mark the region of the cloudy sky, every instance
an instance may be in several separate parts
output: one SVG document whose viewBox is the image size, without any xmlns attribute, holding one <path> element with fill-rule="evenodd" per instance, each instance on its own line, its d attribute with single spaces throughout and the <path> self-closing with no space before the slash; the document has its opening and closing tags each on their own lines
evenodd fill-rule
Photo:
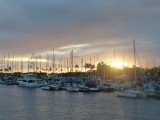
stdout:
<svg viewBox="0 0 160 120">
<path fill-rule="evenodd" d="M 132 61 L 133 57 L 133 47 L 132 40 L 135 39 L 136 41 L 136 47 L 141 60 L 145 65 L 147 60 L 149 61 L 152 67 L 153 59 L 156 59 L 156 64 L 159 65 L 158 61 L 160 60 L 160 13 L 160 0 L 0 0 L 0 55 L 2 58 L 5 54 L 12 53 L 22 58 L 27 56 L 30 57 L 31 53 L 40 54 L 42 55 L 47 53 L 51 53 L 53 48 L 55 48 L 55 52 L 57 56 L 69 56 L 69 52 L 73 49 L 75 52 L 76 56 L 85 57 L 90 57 L 97 56 L 104 59 L 113 59 L 113 54 L 115 50 L 116 55 L 116 59 L 122 59 L 122 55 L 126 56 L 125 57 L 126 61 Z"/>
</svg>

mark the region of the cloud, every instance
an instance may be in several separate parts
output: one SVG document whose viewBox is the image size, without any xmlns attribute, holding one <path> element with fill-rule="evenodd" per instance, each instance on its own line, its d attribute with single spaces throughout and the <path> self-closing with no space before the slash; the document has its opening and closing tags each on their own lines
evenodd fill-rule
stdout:
<svg viewBox="0 0 160 120">
<path fill-rule="evenodd" d="M 157 0 L 153 1 L 147 0 L 120 0 L 122 1 L 116 0 L 81 0 L 77 1 L 73 0 L 22 0 L 0 0 L 0 44 L 1 56 L 9 52 L 13 52 L 19 56 L 24 56 L 29 55 L 33 52 L 40 54 L 45 52 L 52 51 L 53 48 L 57 49 L 57 52 L 60 51 L 60 48 L 67 47 L 71 45 L 75 45 L 80 48 L 74 51 L 78 53 L 77 54 L 86 56 L 100 53 L 107 54 L 111 56 L 111 51 L 117 50 L 121 54 L 125 53 L 130 57 L 130 52 L 132 48 L 132 40 L 136 38 L 137 47 L 142 55 L 149 58 L 154 56 L 155 58 L 159 59 L 158 55 L 160 40 L 159 41 L 160 15 L 160 2 Z M 81 47 L 81 45 L 86 45 L 88 46 Z M 68 47 L 67 52 L 70 51 Z"/>
</svg>

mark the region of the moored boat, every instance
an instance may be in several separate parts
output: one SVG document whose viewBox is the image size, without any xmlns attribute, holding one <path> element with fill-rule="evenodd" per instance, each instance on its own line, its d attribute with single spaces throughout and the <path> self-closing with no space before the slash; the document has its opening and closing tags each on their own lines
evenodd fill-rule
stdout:
<svg viewBox="0 0 160 120">
<path fill-rule="evenodd" d="M 97 87 L 96 83 L 92 82 L 86 82 L 85 86 L 88 88 L 89 92 L 99 92 L 101 90 Z"/>
<path fill-rule="evenodd" d="M 47 85 L 45 85 L 40 88 L 43 90 L 51 90 L 51 87 Z"/>
<path fill-rule="evenodd" d="M 121 91 L 117 93 L 117 96 L 121 97 L 125 97 L 136 98 L 143 98 L 147 97 L 147 94 L 142 91 L 134 90 L 123 90 L 125 91 Z"/>
<path fill-rule="evenodd" d="M 24 87 L 35 88 L 40 87 L 40 86 L 36 77 L 32 74 L 28 74 L 23 77 L 18 79 L 17 80 L 18 86 Z"/>
</svg>

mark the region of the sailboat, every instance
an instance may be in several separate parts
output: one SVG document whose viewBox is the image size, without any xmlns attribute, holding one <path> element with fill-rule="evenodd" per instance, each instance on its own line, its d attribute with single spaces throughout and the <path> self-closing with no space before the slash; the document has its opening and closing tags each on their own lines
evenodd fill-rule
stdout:
<svg viewBox="0 0 160 120">
<path fill-rule="evenodd" d="M 117 93 L 117 96 L 122 97 L 138 98 L 144 98 L 148 95 L 143 91 L 138 89 L 138 85 L 135 91 L 135 89 L 129 89 L 121 91 Z M 137 80 L 136 71 L 136 51 L 135 44 L 135 40 L 133 40 L 134 50 L 134 59 L 135 71 L 134 80 L 136 81 Z"/>
<path fill-rule="evenodd" d="M 75 82 L 71 80 L 67 85 L 66 88 L 67 91 L 72 92 L 79 92 L 79 86 L 78 88 L 77 84 L 73 83 Z M 70 59 L 71 64 L 71 72 L 73 72 L 73 51 L 72 49 L 70 56 L 71 61 Z"/>
</svg>

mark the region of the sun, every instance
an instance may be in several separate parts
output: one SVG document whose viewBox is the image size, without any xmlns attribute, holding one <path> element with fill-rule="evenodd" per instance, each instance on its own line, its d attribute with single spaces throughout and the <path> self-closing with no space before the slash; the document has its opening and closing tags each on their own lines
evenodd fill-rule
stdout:
<svg viewBox="0 0 160 120">
<path fill-rule="evenodd" d="M 126 64 L 120 61 L 115 61 L 110 64 L 111 66 L 112 67 L 119 68 L 122 69 L 125 65 L 126 67 Z"/>
</svg>

